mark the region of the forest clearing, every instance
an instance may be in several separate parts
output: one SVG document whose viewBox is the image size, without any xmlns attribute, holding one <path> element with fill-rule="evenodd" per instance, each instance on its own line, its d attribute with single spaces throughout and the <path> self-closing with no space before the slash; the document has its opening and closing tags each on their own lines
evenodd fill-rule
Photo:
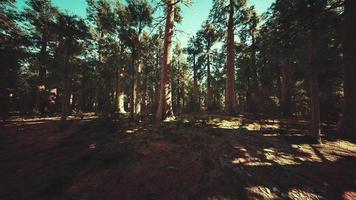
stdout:
<svg viewBox="0 0 356 200">
<path fill-rule="evenodd" d="M 190 200 L 283 199 L 333 199 L 356 200 L 356 0 L 40 0 L 0 0 L 0 200 L 77 200 L 117 199 L 122 200 Z"/>
</svg>

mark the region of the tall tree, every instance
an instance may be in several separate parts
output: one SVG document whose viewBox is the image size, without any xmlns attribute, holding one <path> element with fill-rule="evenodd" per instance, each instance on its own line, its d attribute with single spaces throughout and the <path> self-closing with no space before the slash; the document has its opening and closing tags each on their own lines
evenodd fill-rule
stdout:
<svg viewBox="0 0 356 200">
<path fill-rule="evenodd" d="M 131 118 L 135 118 L 136 115 L 140 113 L 141 109 L 141 101 L 142 99 L 139 95 L 141 90 L 140 87 L 140 77 L 142 69 L 142 55 L 141 48 L 142 44 L 141 38 L 144 31 L 145 27 L 149 26 L 152 22 L 152 14 L 153 10 L 149 4 L 146 0 L 129 0 L 127 7 L 123 9 L 119 16 L 120 20 L 121 29 L 120 38 L 126 45 L 130 47 L 131 51 L 131 66 L 130 70 L 131 74 L 131 84 L 130 107 L 130 114 Z"/>
<path fill-rule="evenodd" d="M 191 65 L 192 70 L 193 74 L 193 82 L 191 100 L 191 110 L 195 111 L 199 111 L 200 109 L 198 102 L 199 90 L 198 82 L 199 76 L 199 65 L 197 64 L 197 60 L 199 56 L 199 55 L 202 51 L 203 50 L 202 43 L 199 37 L 195 36 L 194 36 L 189 39 L 188 44 L 186 51 L 188 55 L 188 59 Z"/>
<path fill-rule="evenodd" d="M 211 78 L 211 50 L 213 45 L 219 40 L 221 36 L 220 34 L 214 26 L 212 22 L 208 21 L 205 21 L 202 27 L 202 30 L 198 32 L 198 36 L 196 37 L 200 37 L 202 38 L 205 49 L 204 58 L 205 56 L 206 62 L 206 68 L 207 88 L 207 95 L 206 99 L 207 105 L 207 110 L 210 111 L 212 110 L 212 104 L 213 98 L 211 82 L 212 82 Z"/>
<path fill-rule="evenodd" d="M 29 0 L 26 2 L 27 6 L 25 9 L 23 14 L 29 24 L 29 30 L 31 37 L 34 42 L 34 47 L 39 49 L 37 59 L 38 57 L 38 72 L 37 91 L 35 105 L 36 111 L 43 113 L 44 111 L 44 105 L 43 98 L 46 88 L 46 76 L 48 65 L 48 47 L 52 36 L 53 26 L 55 18 L 55 13 L 59 11 L 55 8 L 52 4 L 50 0 Z"/>
<path fill-rule="evenodd" d="M 166 20 L 165 29 L 164 42 L 162 59 L 162 63 L 160 89 L 160 93 L 157 111 L 156 114 L 156 120 L 164 120 L 174 118 L 172 103 L 171 79 L 171 70 L 172 48 L 172 43 L 174 23 L 175 9 L 176 3 L 172 0 L 165 0 L 166 8 Z"/>
<path fill-rule="evenodd" d="M 227 30 L 227 64 L 226 69 L 227 67 L 227 73 L 225 97 L 225 112 L 229 114 L 234 114 L 236 111 L 236 103 L 235 82 L 235 72 L 234 63 L 235 59 L 234 38 L 234 20 L 235 4 L 234 0 L 230 0 L 229 7 L 229 14 Z"/>
<path fill-rule="evenodd" d="M 345 0 L 344 7 L 344 41 L 343 45 L 344 73 L 344 97 L 343 114 L 342 119 L 340 125 L 340 130 L 343 134 L 350 135 L 355 135 L 356 129 L 356 81 L 355 83 L 356 75 L 356 52 L 354 49 L 356 45 L 356 9 L 356 1 L 350 0 Z"/>
<path fill-rule="evenodd" d="M 10 106 L 11 98 L 14 94 L 17 83 L 17 79 L 20 67 L 20 63 L 21 59 L 24 55 L 24 50 L 20 47 L 23 43 L 23 34 L 17 24 L 18 14 L 14 6 L 15 1 L 10 0 L 6 1 L 0 1 L 0 63 L 0 116 L 2 120 L 6 119 L 11 108 Z"/>
<path fill-rule="evenodd" d="M 68 118 L 67 117 L 71 112 L 70 101 L 72 92 L 72 88 L 73 70 L 75 57 L 74 56 L 82 51 L 81 49 L 83 40 L 87 37 L 87 28 L 84 21 L 77 16 L 59 13 L 57 21 L 57 27 L 59 40 L 63 55 L 62 57 L 63 73 L 63 79 L 62 83 L 63 91 L 62 97 L 61 116 L 61 120 L 64 121 Z"/>
</svg>

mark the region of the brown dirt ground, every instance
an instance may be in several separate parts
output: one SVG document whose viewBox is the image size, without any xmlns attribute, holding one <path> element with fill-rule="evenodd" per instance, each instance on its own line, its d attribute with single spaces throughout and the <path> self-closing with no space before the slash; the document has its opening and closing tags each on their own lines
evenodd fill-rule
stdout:
<svg viewBox="0 0 356 200">
<path fill-rule="evenodd" d="M 323 127 L 323 144 L 311 144 L 307 137 L 308 122 L 301 119 L 272 119 L 261 116 L 240 115 L 232 118 L 216 115 L 208 115 L 196 117 L 184 116 L 176 121 L 155 125 L 145 122 L 134 125 L 127 123 L 125 119 L 114 122 L 106 121 L 87 115 L 82 120 L 73 118 L 65 125 L 59 123 L 58 118 L 45 118 L 29 119 L 15 118 L 0 127 L 0 199 L 131 199 L 162 199 L 167 200 L 200 199 L 204 200 L 259 199 L 356 199 L 356 143 L 338 138 L 331 127 Z"/>
</svg>

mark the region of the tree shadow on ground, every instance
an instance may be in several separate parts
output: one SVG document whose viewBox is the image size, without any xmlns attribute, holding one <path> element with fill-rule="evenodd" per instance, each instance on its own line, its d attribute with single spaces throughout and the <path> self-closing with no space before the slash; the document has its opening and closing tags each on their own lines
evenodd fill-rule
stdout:
<svg viewBox="0 0 356 200">
<path fill-rule="evenodd" d="M 109 122 L 97 120 L 80 122 L 74 122 L 63 132 L 50 131 L 55 124 L 49 122 L 35 126 L 24 127 L 24 131 L 17 132 L 15 128 L 9 128 L 5 134 L 0 134 L 3 143 L 0 153 L 1 164 L 0 199 L 184 199 L 313 199 L 317 198 L 342 199 L 349 195 L 350 200 L 356 189 L 356 173 L 354 169 L 356 165 L 356 144 L 341 140 L 327 140 L 321 145 L 310 144 L 306 134 L 308 123 L 283 120 L 253 119 L 243 116 L 232 118 L 220 116 L 208 116 L 184 119 L 155 126 L 145 122 L 133 125 L 128 122 Z"/>
</svg>

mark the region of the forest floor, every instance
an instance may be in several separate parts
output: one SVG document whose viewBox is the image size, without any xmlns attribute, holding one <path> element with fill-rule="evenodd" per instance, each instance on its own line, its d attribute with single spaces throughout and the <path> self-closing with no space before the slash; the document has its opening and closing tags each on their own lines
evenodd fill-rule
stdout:
<svg viewBox="0 0 356 200">
<path fill-rule="evenodd" d="M 356 199 L 356 142 L 336 138 L 331 127 L 324 128 L 323 144 L 310 144 L 306 136 L 309 122 L 301 119 L 274 119 L 262 116 L 241 115 L 234 117 L 228 117 L 217 115 L 183 116 L 173 122 L 158 124 L 151 123 L 147 120 L 136 124 L 131 124 L 125 119 L 114 121 L 103 120 L 91 115 L 87 115 L 82 119 L 72 118 L 65 126 L 61 125 L 58 118 L 14 118 L 5 124 L 0 125 L 0 200 L 15 199 L 90 199 L 171 200 L 200 199 L 204 200 L 239 199 Z"/>
</svg>

